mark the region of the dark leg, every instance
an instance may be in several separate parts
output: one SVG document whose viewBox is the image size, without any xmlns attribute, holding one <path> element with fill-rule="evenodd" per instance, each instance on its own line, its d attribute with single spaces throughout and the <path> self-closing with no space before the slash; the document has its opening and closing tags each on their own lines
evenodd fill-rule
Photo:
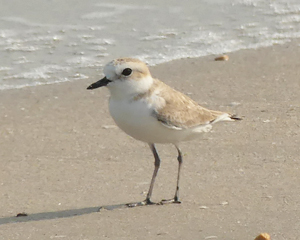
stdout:
<svg viewBox="0 0 300 240">
<path fill-rule="evenodd" d="M 152 202 L 150 200 L 152 193 L 153 188 L 155 181 L 156 176 L 160 166 L 160 159 L 157 152 L 154 144 L 149 144 L 151 150 L 152 150 L 155 160 L 154 164 L 155 166 L 151 182 L 149 190 L 145 201 L 148 203 L 148 202 Z"/>
<path fill-rule="evenodd" d="M 182 160 L 182 155 L 181 151 L 178 146 L 175 145 L 176 148 L 178 152 L 178 158 L 177 156 L 178 164 L 178 168 L 177 183 L 176 188 L 175 195 L 173 199 L 166 200 L 162 200 L 160 203 L 162 204 L 167 203 L 182 203 L 179 200 L 179 184 L 180 176 L 181 166 L 183 161 Z"/>
<path fill-rule="evenodd" d="M 182 159 L 182 155 L 181 151 L 178 146 L 175 145 L 176 148 L 178 152 L 178 158 L 177 156 L 178 164 L 178 168 L 177 183 L 174 199 L 174 202 L 176 202 L 180 203 L 179 198 L 179 184 L 180 176 L 181 166 L 183 161 Z"/>
<path fill-rule="evenodd" d="M 150 199 L 152 194 L 153 188 L 157 174 L 158 171 L 160 166 L 160 160 L 159 156 L 157 152 L 154 144 L 149 144 L 149 146 L 154 156 L 155 160 L 154 164 L 155 166 L 151 182 L 147 196 L 145 200 L 141 202 L 135 203 L 130 203 L 126 205 L 129 207 L 142 206 L 147 205 L 156 204 L 152 202 L 151 201 Z"/>
</svg>

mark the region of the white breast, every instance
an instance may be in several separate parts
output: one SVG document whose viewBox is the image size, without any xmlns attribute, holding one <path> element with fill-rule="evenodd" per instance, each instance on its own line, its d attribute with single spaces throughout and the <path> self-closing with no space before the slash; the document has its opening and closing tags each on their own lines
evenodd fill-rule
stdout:
<svg viewBox="0 0 300 240">
<path fill-rule="evenodd" d="M 186 129 L 182 130 L 169 128 L 165 126 L 160 122 L 153 116 L 153 109 L 151 105 L 142 100 L 136 101 L 130 101 L 118 100 L 111 98 L 109 102 L 109 107 L 110 113 L 116 124 L 126 133 L 134 138 L 144 142 L 151 143 L 177 143 L 181 141 L 189 140 L 194 138 L 199 134 L 193 129 Z"/>
</svg>

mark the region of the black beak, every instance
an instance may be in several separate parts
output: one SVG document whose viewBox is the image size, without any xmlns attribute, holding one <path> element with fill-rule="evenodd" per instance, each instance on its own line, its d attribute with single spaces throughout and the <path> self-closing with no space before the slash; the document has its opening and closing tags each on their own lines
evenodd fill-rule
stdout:
<svg viewBox="0 0 300 240">
<path fill-rule="evenodd" d="M 98 88 L 104 86 L 105 86 L 112 81 L 110 80 L 105 77 L 104 78 L 94 83 L 87 87 L 89 88 L 86 89 L 90 89 L 88 90 Z"/>
</svg>

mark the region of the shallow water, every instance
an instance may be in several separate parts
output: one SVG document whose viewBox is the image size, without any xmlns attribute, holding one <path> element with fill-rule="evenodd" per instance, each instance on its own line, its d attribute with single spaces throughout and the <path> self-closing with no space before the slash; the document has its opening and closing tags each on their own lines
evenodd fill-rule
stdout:
<svg viewBox="0 0 300 240">
<path fill-rule="evenodd" d="M 254 48 L 276 44 L 282 44 L 300 36 L 300 0 L 234 0 L 230 1 L 214 0 L 161 1 L 157 0 L 148 1 L 144 4 L 137 0 L 107 0 L 103 1 L 91 0 L 84 1 L 68 0 L 62 1 L 58 0 L 40 1 L 30 0 L 22 1 L 18 0 L 8 1 L 0 0 L 0 89 L 7 89 L 81 79 L 90 77 L 94 80 L 98 79 L 101 74 L 102 66 L 108 61 L 114 58 L 128 56 L 137 57 L 151 65 L 186 57 L 194 57 L 231 52 L 236 50 Z"/>
</svg>

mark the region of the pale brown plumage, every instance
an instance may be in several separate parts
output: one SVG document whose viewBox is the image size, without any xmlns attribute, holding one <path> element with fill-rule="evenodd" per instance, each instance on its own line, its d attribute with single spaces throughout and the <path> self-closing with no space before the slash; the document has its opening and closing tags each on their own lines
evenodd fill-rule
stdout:
<svg viewBox="0 0 300 240">
<path fill-rule="evenodd" d="M 223 112 L 210 110 L 205 108 L 201 106 L 196 102 L 187 96 L 180 92 L 174 89 L 157 79 L 154 79 L 153 85 L 148 92 L 141 94 L 137 95 L 133 100 L 138 100 L 143 98 L 147 98 L 148 102 L 151 97 L 154 93 L 158 98 L 155 99 L 160 99 L 162 103 L 159 108 L 158 108 L 152 113 L 158 120 L 166 125 L 185 129 L 211 123 L 220 116 L 226 113 Z"/>
<path fill-rule="evenodd" d="M 227 113 L 207 109 L 201 106 L 196 102 L 187 96 L 169 86 L 157 79 L 153 78 L 153 83 L 151 87 L 147 92 L 136 95 L 133 99 L 135 101 L 143 99 L 147 99 L 147 102 L 156 101 L 155 108 L 153 115 L 159 121 L 167 126 L 180 128 L 184 129 L 191 128 L 211 123 L 215 121 L 219 117 Z M 125 63 L 130 64 L 133 71 L 129 79 L 139 80 L 146 76 L 152 76 L 146 64 L 138 59 L 130 58 L 121 58 L 112 61 L 114 65 L 121 65 Z M 231 118 L 238 121 L 240 119 L 228 114 L 228 121 Z M 151 98 L 154 93 L 157 98 Z M 157 102 L 161 102 L 158 105 Z"/>
</svg>

